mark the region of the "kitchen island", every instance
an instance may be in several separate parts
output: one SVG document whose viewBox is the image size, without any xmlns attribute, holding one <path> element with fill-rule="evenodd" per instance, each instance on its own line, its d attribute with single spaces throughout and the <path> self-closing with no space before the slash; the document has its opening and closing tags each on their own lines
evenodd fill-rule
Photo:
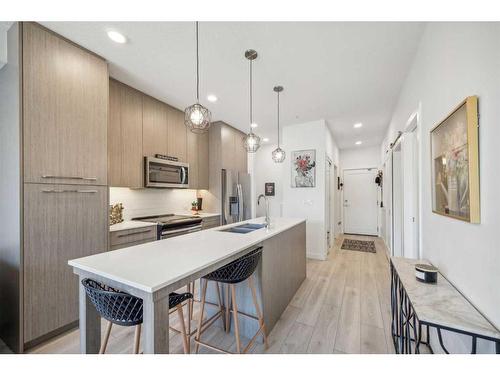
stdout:
<svg viewBox="0 0 500 375">
<path fill-rule="evenodd" d="M 257 246 L 263 246 L 262 259 L 257 271 L 258 288 L 266 325 L 269 333 L 279 318 L 306 276 L 306 228 L 305 219 L 273 218 L 269 229 L 263 228 L 245 234 L 228 232 L 223 230 L 246 223 L 263 223 L 263 218 L 255 219 L 203 231 L 72 260 L 68 263 L 79 277 L 79 306 L 80 344 L 82 353 L 97 353 L 100 345 L 100 318 L 87 296 L 80 280 L 90 278 L 143 299 L 143 345 L 145 353 L 169 353 L 169 325 L 168 294 L 235 260 L 249 252 Z M 242 301 L 241 306 L 249 305 Z"/>
</svg>

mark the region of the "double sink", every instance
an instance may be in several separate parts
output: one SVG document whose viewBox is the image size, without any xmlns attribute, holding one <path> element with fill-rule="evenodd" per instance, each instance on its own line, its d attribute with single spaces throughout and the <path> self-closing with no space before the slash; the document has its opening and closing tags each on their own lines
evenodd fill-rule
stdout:
<svg viewBox="0 0 500 375">
<path fill-rule="evenodd" d="M 244 224 L 237 226 L 225 229 L 219 230 L 223 232 L 228 232 L 242 234 L 246 234 L 262 228 L 265 228 L 265 224 L 256 224 L 246 223 L 248 224 Z"/>
</svg>

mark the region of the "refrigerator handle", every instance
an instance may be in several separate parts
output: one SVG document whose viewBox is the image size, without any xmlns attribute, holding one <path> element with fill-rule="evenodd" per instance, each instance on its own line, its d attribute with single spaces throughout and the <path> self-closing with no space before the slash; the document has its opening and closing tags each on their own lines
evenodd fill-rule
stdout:
<svg viewBox="0 0 500 375">
<path fill-rule="evenodd" d="M 243 199 L 242 188 L 241 184 L 237 184 L 238 203 L 238 221 L 242 221 L 243 219 Z"/>
</svg>

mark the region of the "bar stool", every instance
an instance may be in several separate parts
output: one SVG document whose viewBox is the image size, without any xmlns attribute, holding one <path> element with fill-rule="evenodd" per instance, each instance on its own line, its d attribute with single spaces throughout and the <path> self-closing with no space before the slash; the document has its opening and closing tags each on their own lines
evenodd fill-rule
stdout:
<svg viewBox="0 0 500 375">
<path fill-rule="evenodd" d="M 232 353 L 202 341 L 201 340 L 201 334 L 220 317 L 225 321 L 225 325 L 227 332 L 229 329 L 228 313 L 224 320 L 224 310 L 222 306 L 219 285 L 219 283 L 226 284 L 226 288 L 230 288 L 232 301 L 232 309 L 229 309 L 229 305 L 228 298 L 226 298 L 226 307 L 227 311 L 231 311 L 233 315 L 235 336 L 236 340 L 237 354 L 246 353 L 255 341 L 259 333 L 262 334 L 266 349 L 268 345 L 266 331 L 262 313 L 257 300 L 257 295 L 254 283 L 254 272 L 261 258 L 262 251 L 262 247 L 258 247 L 242 257 L 226 265 L 207 275 L 202 278 L 201 311 L 199 316 L 198 327 L 195 339 L 195 348 L 197 354 L 200 345 L 225 353 Z M 247 280 L 252 294 L 253 303 L 258 317 L 245 313 L 239 312 L 236 299 L 236 290 L 235 285 Z M 240 342 L 238 318 L 238 313 L 259 321 L 259 328 L 242 352 Z M 202 324 L 206 300 L 206 296 L 208 281 L 214 281 L 216 285 L 219 311 Z"/>
<path fill-rule="evenodd" d="M 113 324 L 124 326 L 135 326 L 133 354 L 138 354 L 140 341 L 141 327 L 143 320 L 143 300 L 139 298 L 110 287 L 90 279 L 83 279 L 82 283 L 85 289 L 87 295 L 96 309 L 100 316 L 108 321 L 103 340 L 98 354 L 104 354 L 106 349 Z M 180 332 L 183 336 L 183 343 L 184 353 L 189 353 L 189 345 L 187 337 L 182 307 L 183 302 L 193 297 L 191 293 L 171 293 L 169 296 L 169 310 L 176 307 L 181 325 L 181 330 Z M 170 327 L 172 330 L 178 331 Z"/>
</svg>

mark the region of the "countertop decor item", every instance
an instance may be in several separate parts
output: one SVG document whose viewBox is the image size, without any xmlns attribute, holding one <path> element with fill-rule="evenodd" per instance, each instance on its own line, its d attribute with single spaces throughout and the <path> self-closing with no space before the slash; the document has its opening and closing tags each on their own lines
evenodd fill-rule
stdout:
<svg viewBox="0 0 500 375">
<path fill-rule="evenodd" d="M 109 213 L 110 225 L 112 225 L 117 224 L 123 222 L 123 210 L 124 208 L 122 203 L 116 203 L 118 204 L 110 205 L 110 215 Z"/>
<path fill-rule="evenodd" d="M 470 96 L 460 103 L 444 120 L 431 130 L 430 136 L 431 144 L 432 192 L 433 212 L 438 214 L 473 223 L 480 223 L 479 163 L 478 128 L 478 104 L 476 96 Z"/>
<path fill-rule="evenodd" d="M 250 70 L 249 88 L 250 94 L 249 93 L 250 103 L 249 107 L 250 111 L 250 131 L 247 135 L 243 137 L 243 145 L 248 153 L 255 153 L 260 147 L 261 138 L 253 133 L 253 127 L 252 129 L 253 119 L 253 101 L 252 78 L 252 66 L 253 60 L 257 59 L 258 53 L 254 50 L 250 49 L 245 52 L 245 58 L 249 60 Z"/>
<path fill-rule="evenodd" d="M 431 265 L 425 264 L 416 264 L 415 267 L 415 273 L 417 280 L 427 283 L 436 283 L 437 281 L 438 269 L 435 267 Z"/>
<path fill-rule="evenodd" d="M 315 150 L 303 150 L 301 151 L 294 151 L 292 154 L 292 187 L 296 188 L 309 187 L 315 187 L 315 175 L 316 165 L 315 154 Z"/>
<path fill-rule="evenodd" d="M 191 204 L 192 208 L 191 209 L 194 214 L 197 214 L 199 210 L 198 203 L 198 202 L 196 199 L 194 202 L 193 200 Z"/>
<path fill-rule="evenodd" d="M 185 109 L 185 124 L 191 132 L 196 133 L 202 133 L 207 132 L 210 126 L 211 118 L 211 112 L 205 107 L 199 103 L 199 53 L 198 22 L 195 23 L 196 37 L 196 103 L 190 106 Z"/>
<path fill-rule="evenodd" d="M 280 96 L 280 92 L 284 90 L 283 86 L 274 86 L 273 91 L 277 93 L 277 147 L 272 153 L 272 158 L 275 163 L 282 163 L 285 159 L 286 154 L 284 150 L 280 148 L 279 142 L 280 140 L 280 125 L 279 121 L 280 119 L 279 114 L 280 102 L 279 100 Z"/>
</svg>

